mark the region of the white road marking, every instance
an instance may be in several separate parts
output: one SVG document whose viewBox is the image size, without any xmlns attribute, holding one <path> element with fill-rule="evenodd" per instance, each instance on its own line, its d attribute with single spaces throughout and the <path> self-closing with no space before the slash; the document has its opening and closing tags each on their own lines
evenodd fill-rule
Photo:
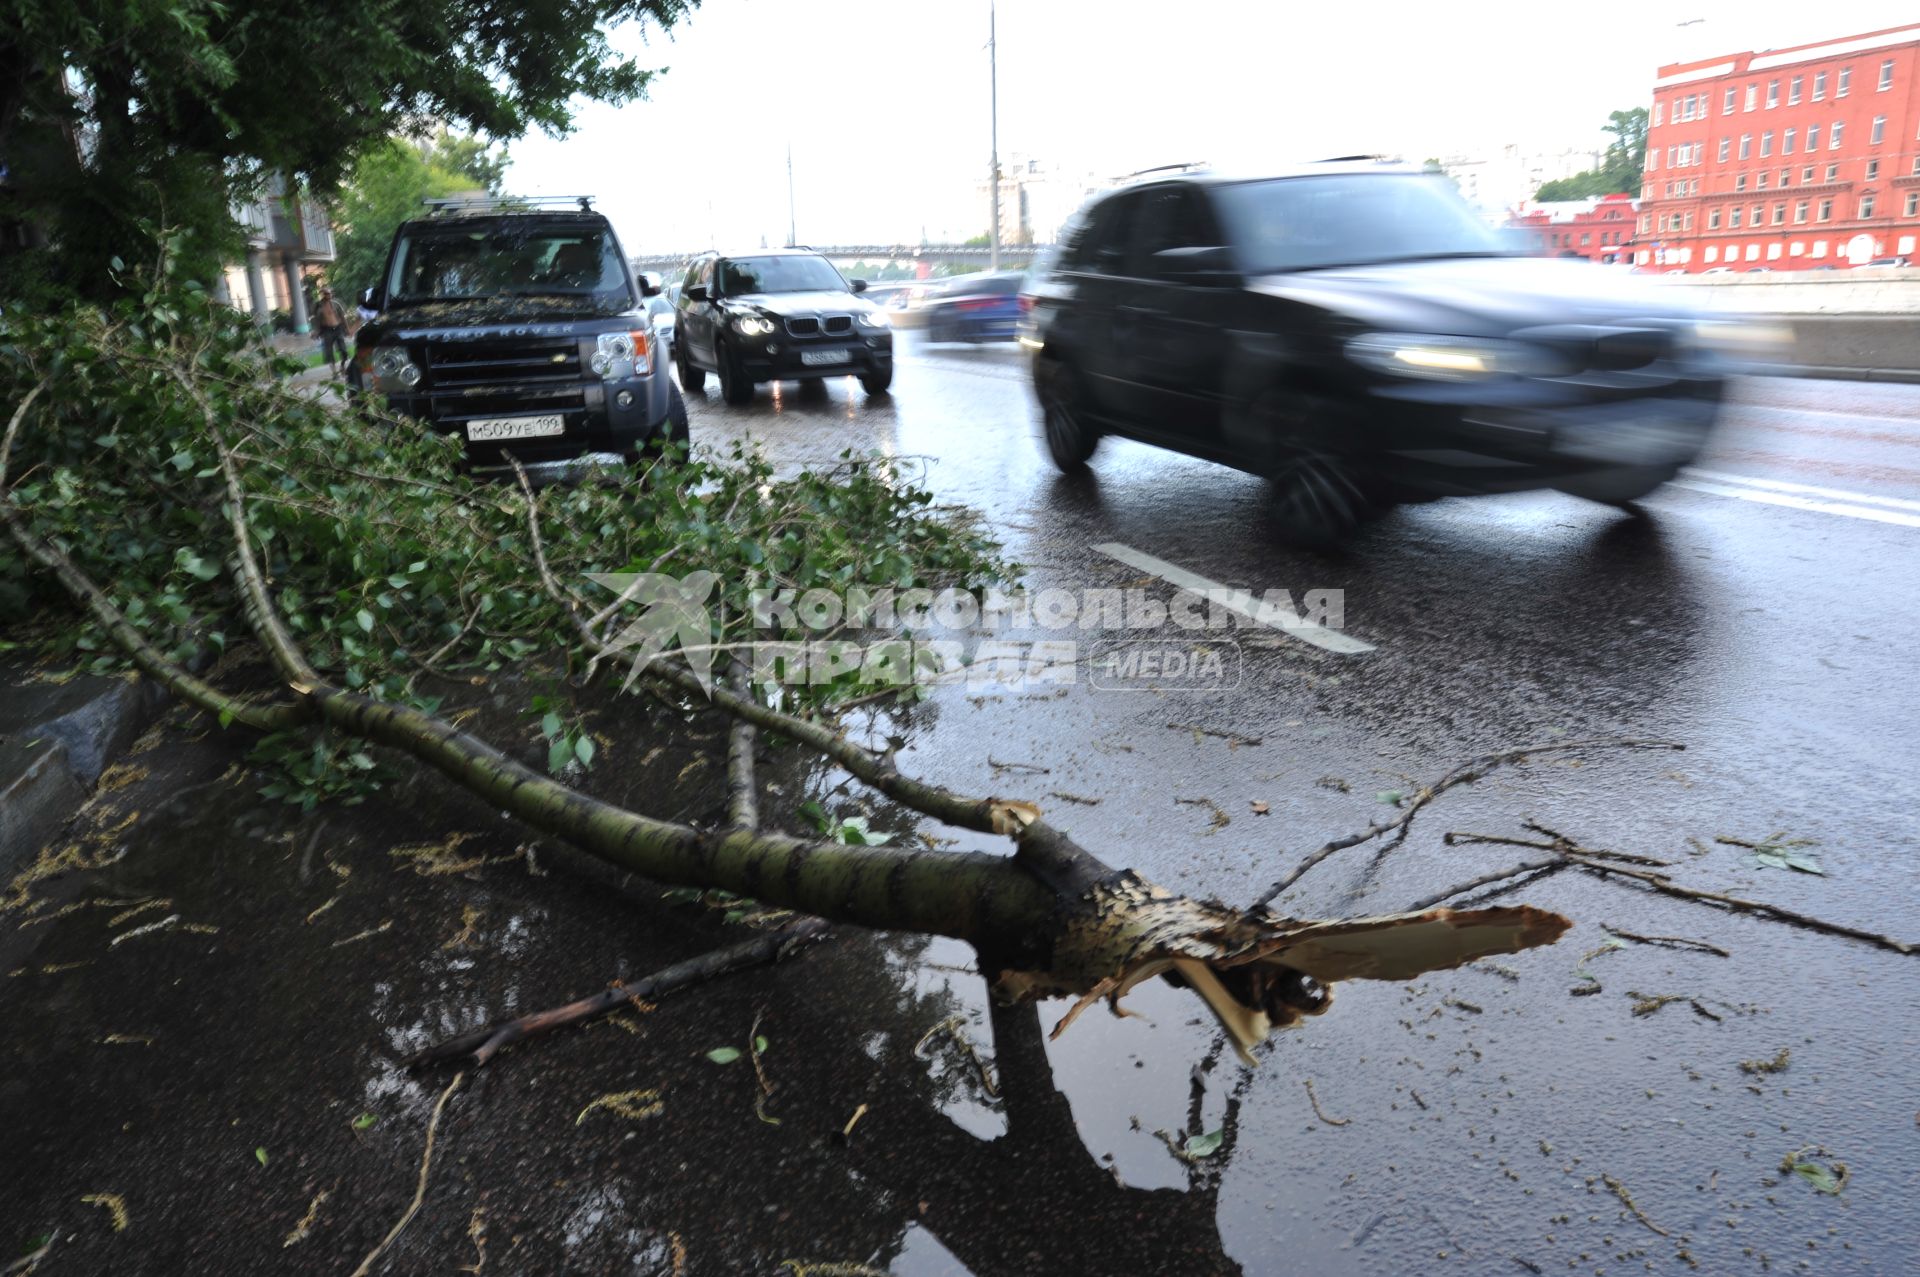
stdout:
<svg viewBox="0 0 1920 1277">
<path fill-rule="evenodd" d="M 1888 509 L 1817 500 L 1812 498 L 1754 488 L 1740 488 L 1685 478 L 1676 478 L 1670 485 L 1704 493 L 1797 509 L 1870 521 L 1920 528 L 1920 514 L 1910 514 Z"/>
<path fill-rule="evenodd" d="M 1849 503 L 1879 506 L 1920 513 L 1920 501 L 1881 496 L 1844 490 L 1707 470 L 1689 466 L 1685 473 L 1691 477 L 1715 483 L 1754 487 L 1766 490 L 1835 500 Z"/>
<path fill-rule="evenodd" d="M 1121 543 L 1101 543 L 1090 547 L 1097 552 L 1157 577 L 1175 586 L 1201 596 L 1253 621 L 1325 650 L 1345 655 L 1354 655 L 1375 651 L 1373 646 L 1346 634 L 1305 620 L 1294 611 L 1254 599 L 1251 591 L 1235 590 Z"/>
</svg>

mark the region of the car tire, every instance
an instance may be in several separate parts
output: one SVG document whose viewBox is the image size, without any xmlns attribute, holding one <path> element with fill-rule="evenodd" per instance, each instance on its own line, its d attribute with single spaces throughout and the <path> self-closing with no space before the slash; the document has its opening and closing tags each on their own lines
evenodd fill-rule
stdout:
<svg viewBox="0 0 1920 1277">
<path fill-rule="evenodd" d="M 723 400 L 728 405 L 737 407 L 746 405 L 752 402 L 755 392 L 754 382 L 746 376 L 736 356 L 729 348 L 722 346 L 717 349 L 718 377 Z"/>
<path fill-rule="evenodd" d="M 1100 442 L 1100 434 L 1087 423 L 1079 376 L 1068 364 L 1050 359 L 1036 366 L 1036 388 L 1043 414 L 1043 435 L 1050 459 L 1063 474 L 1077 474 L 1084 471 Z"/>
<path fill-rule="evenodd" d="M 676 343 L 674 354 L 677 372 L 681 387 L 688 393 L 699 393 L 704 394 L 707 375 L 704 369 L 697 368 L 692 362 L 688 347 Z"/>
<path fill-rule="evenodd" d="M 663 459 L 666 445 L 674 445 L 679 451 L 679 459 L 683 459 L 690 448 L 690 429 L 687 406 L 680 388 L 668 382 L 668 406 L 665 435 L 652 437 L 636 449 L 628 450 L 624 458 L 630 466 L 645 467 Z"/>
<path fill-rule="evenodd" d="M 1271 486 L 1269 513 L 1277 533 L 1289 543 L 1310 548 L 1328 548 L 1345 542 L 1360 528 L 1392 505 L 1385 487 L 1349 441 L 1350 433 L 1339 428 L 1339 408 L 1317 397 L 1273 391 L 1252 406 L 1267 438 L 1273 441 L 1276 452 L 1266 474 Z"/>
<path fill-rule="evenodd" d="M 890 366 L 862 375 L 860 379 L 863 388 L 869 396 L 876 396 L 888 392 L 893 378 L 893 370 Z"/>
<path fill-rule="evenodd" d="M 1556 490 L 1569 495 L 1613 506 L 1627 506 L 1649 495 L 1678 475 L 1679 466 L 1670 465 L 1622 467 L 1563 480 L 1553 485 Z"/>
</svg>

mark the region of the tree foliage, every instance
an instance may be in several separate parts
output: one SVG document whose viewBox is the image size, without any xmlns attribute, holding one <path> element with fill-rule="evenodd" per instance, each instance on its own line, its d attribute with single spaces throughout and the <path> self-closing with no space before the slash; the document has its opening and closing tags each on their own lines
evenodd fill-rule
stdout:
<svg viewBox="0 0 1920 1277">
<path fill-rule="evenodd" d="M 328 279 L 342 296 L 351 298 L 376 283 L 384 265 L 394 231 L 404 220 L 421 215 L 423 199 L 448 195 L 480 185 L 498 185 L 498 171 L 488 167 L 481 170 L 493 177 L 493 183 L 477 182 L 471 171 L 448 164 L 441 148 L 395 139 L 364 154 L 349 174 L 332 206 L 335 229 L 335 260 L 328 270 Z M 450 139 L 455 142 L 478 145 L 471 139 Z"/>
<path fill-rule="evenodd" d="M 1582 199 L 1613 193 L 1638 194 L 1643 184 L 1648 117 L 1646 108 L 1636 107 L 1628 110 L 1611 112 L 1605 131 L 1615 139 L 1608 145 L 1600 168 L 1581 171 L 1567 178 L 1546 182 L 1536 192 L 1535 199 L 1542 202 Z"/>
<path fill-rule="evenodd" d="M 671 28 L 698 0 L 409 0 L 333 0 L 320 6 L 281 0 L 12 0 L 0 30 L 0 225 L 38 252 L 5 272 L 13 292 L 32 279 L 100 297 L 114 290 L 108 258 L 154 261 L 157 225 L 181 228 L 175 248 L 202 278 L 238 247 L 228 205 L 276 171 L 319 190 L 330 190 L 359 155 L 396 133 L 423 134 L 433 125 L 508 139 L 535 128 L 564 133 L 576 97 L 621 103 L 643 93 L 653 71 L 613 47 L 608 30 L 628 21 Z"/>
</svg>

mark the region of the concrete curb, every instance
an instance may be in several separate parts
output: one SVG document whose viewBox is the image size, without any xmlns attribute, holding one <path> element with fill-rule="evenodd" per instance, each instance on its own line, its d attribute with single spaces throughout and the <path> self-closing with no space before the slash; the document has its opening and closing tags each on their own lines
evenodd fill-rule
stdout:
<svg viewBox="0 0 1920 1277">
<path fill-rule="evenodd" d="M 34 682 L 25 667 L 0 668 L 0 795 L 0 881 L 39 852 L 71 818 L 108 767 L 157 719 L 168 698 L 157 685 L 132 677 L 76 677 L 64 683 Z"/>
<path fill-rule="evenodd" d="M 1741 370 L 1743 375 L 1805 379 L 1841 380 L 1900 384 L 1920 384 L 1920 369 L 1832 367 L 1813 365 L 1781 364 L 1752 365 Z"/>
</svg>

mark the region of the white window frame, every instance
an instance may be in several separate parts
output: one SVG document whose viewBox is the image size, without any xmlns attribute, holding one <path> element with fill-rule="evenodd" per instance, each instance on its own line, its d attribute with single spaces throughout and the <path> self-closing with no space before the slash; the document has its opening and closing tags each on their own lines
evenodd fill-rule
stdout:
<svg viewBox="0 0 1920 1277">
<path fill-rule="evenodd" d="M 1835 121 L 1829 131 L 1828 150 L 1836 150 L 1841 148 L 1844 125 L 1844 121 Z"/>
<path fill-rule="evenodd" d="M 1852 66 L 1849 65 L 1839 68 L 1834 95 L 1836 99 L 1849 96 Z"/>
<path fill-rule="evenodd" d="M 1895 60 L 1887 59 L 1882 62 L 1877 90 L 1883 92 L 1888 91 L 1893 87 Z"/>
<path fill-rule="evenodd" d="M 1804 75 L 1792 77 L 1790 81 L 1788 103 L 1790 105 L 1797 105 L 1801 103 L 1803 95 Z"/>
<path fill-rule="evenodd" d="M 1887 116 L 1875 116 L 1872 122 L 1869 141 L 1869 145 L 1879 145 L 1884 141 Z"/>
<path fill-rule="evenodd" d="M 1779 105 L 1780 97 L 1780 80 L 1774 79 L 1768 82 L 1766 98 L 1766 109 L 1774 109 Z"/>
<path fill-rule="evenodd" d="M 1865 221 L 1873 217 L 1877 199 L 1876 194 L 1869 192 L 1860 197 L 1858 207 L 1858 219 Z"/>
</svg>

